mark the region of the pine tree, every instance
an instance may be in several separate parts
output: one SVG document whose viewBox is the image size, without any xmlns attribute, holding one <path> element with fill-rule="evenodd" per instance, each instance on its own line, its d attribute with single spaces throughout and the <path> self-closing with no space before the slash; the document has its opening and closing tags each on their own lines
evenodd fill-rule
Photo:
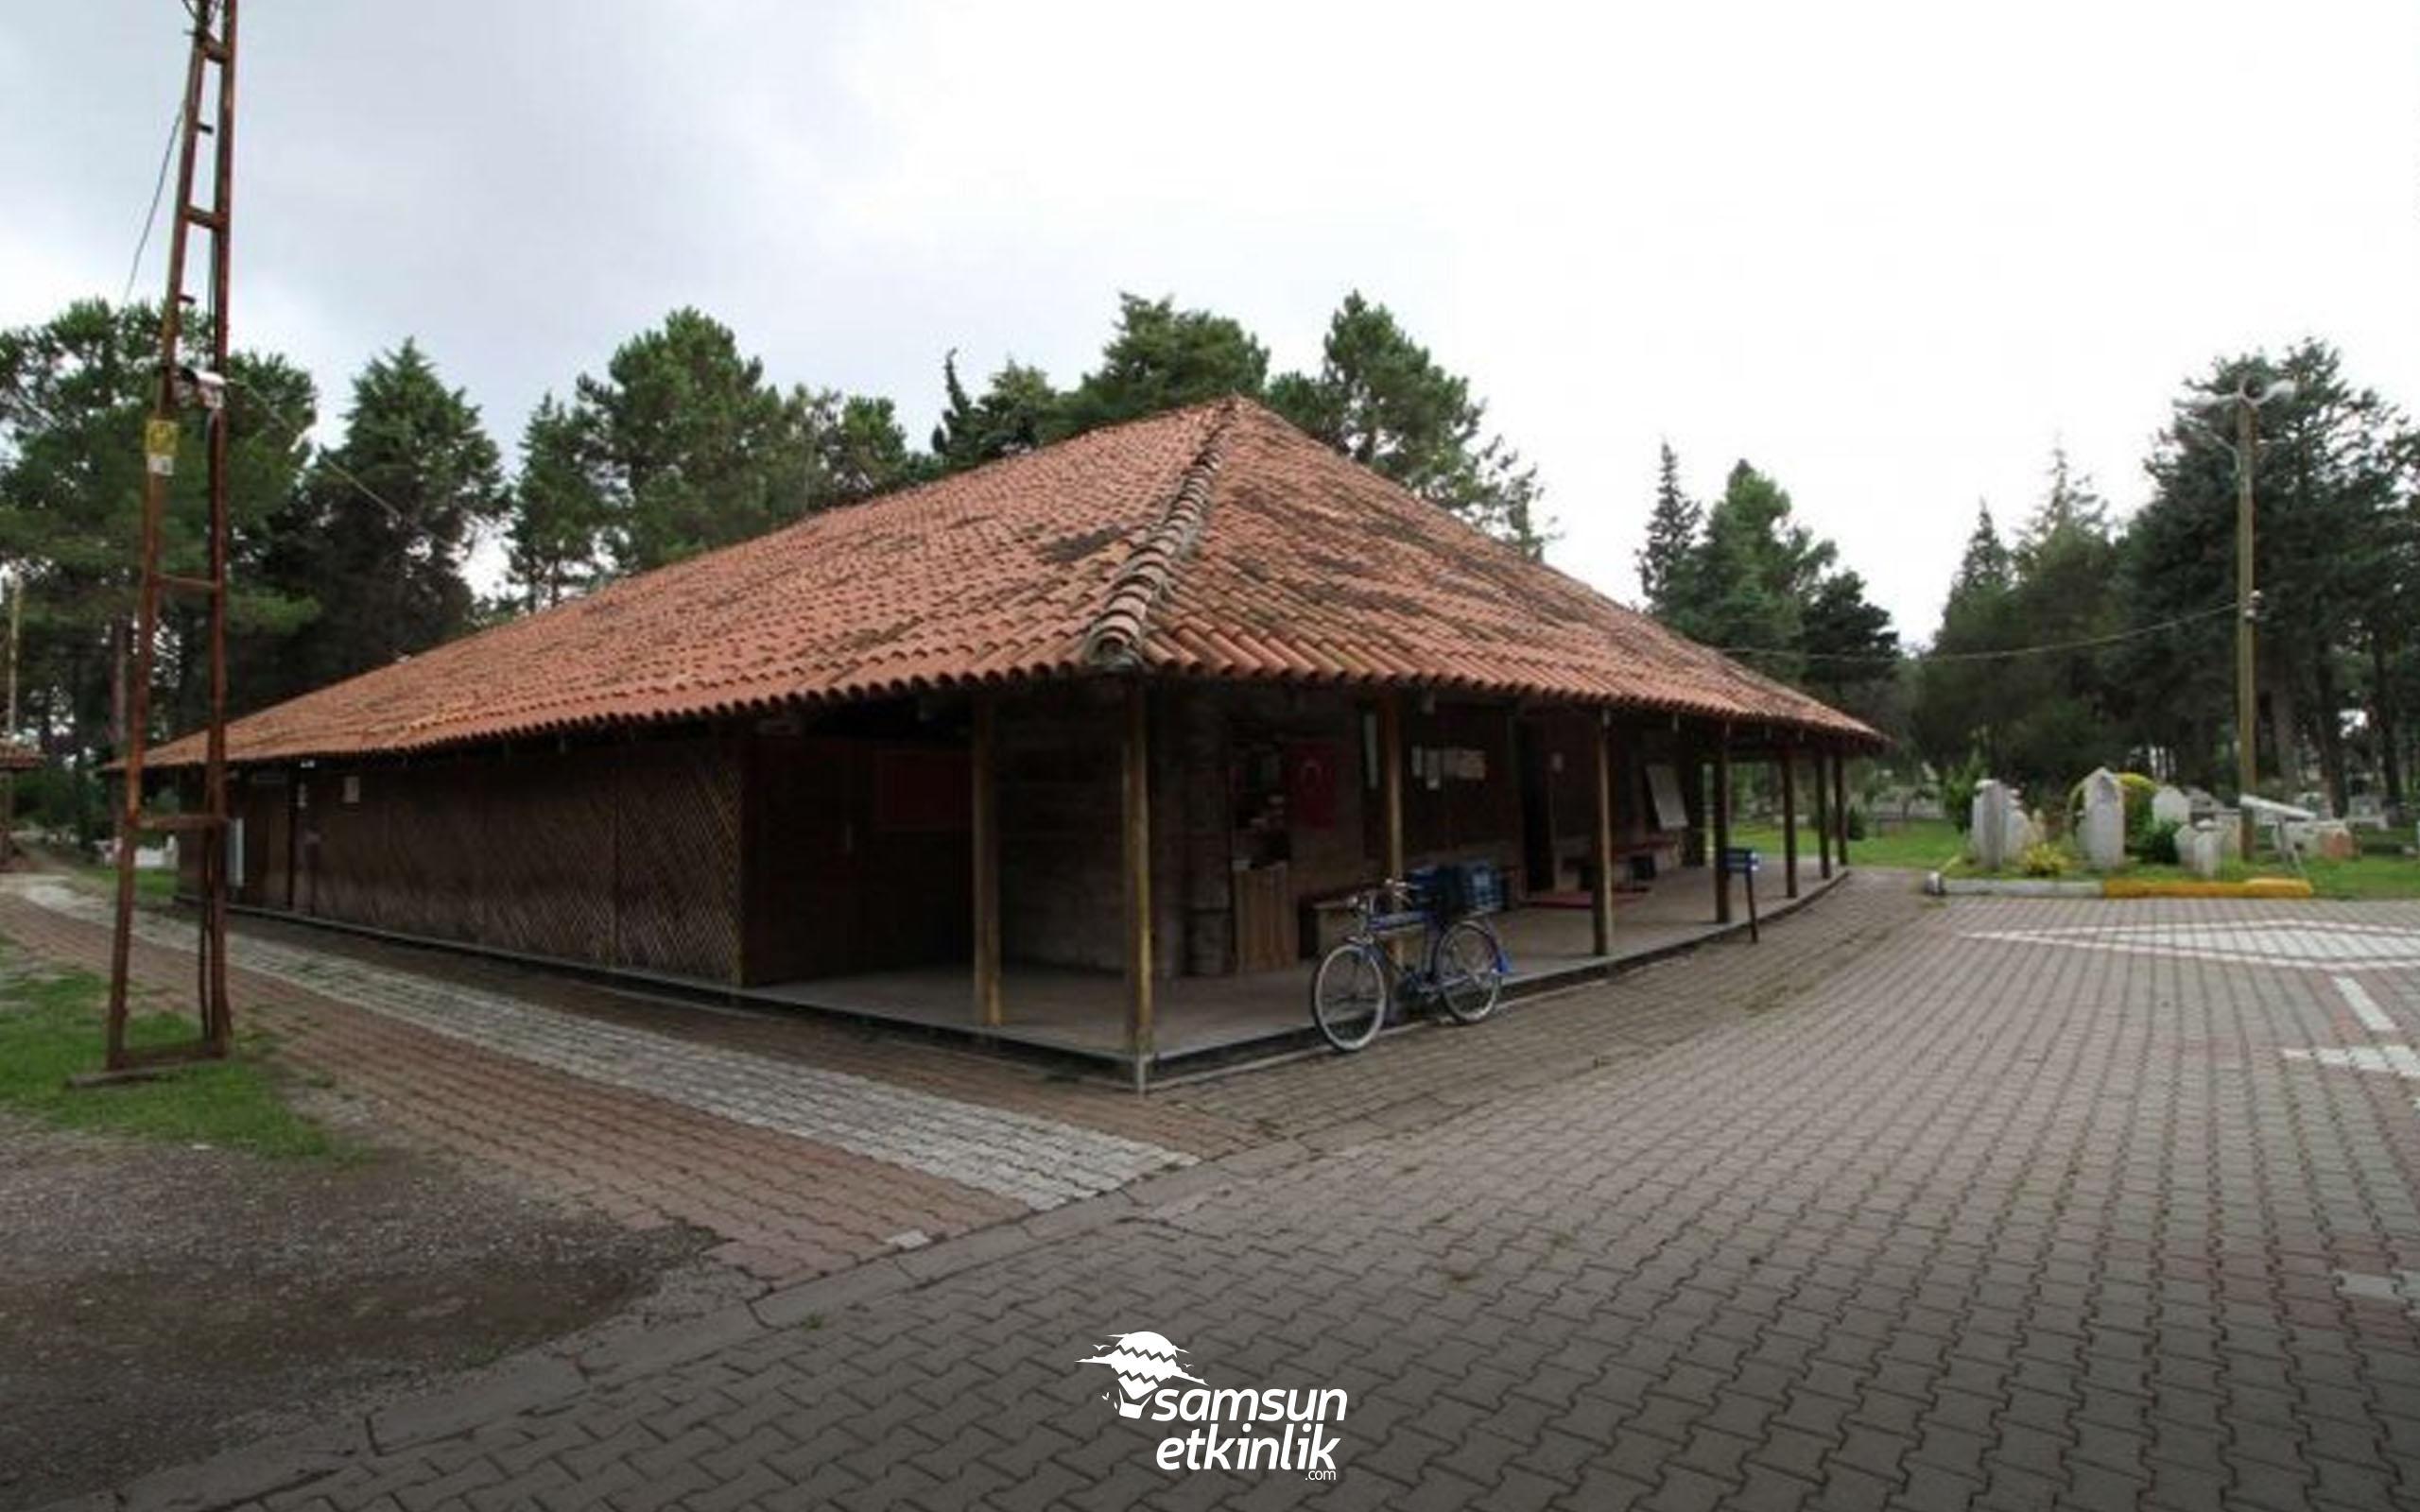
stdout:
<svg viewBox="0 0 2420 1512">
<path fill-rule="evenodd" d="M 945 406 L 930 439 L 934 464 L 942 472 L 960 471 L 1003 457 L 1034 450 L 1057 436 L 1063 400 L 1043 370 L 1010 359 L 990 380 L 980 399 L 970 395 L 958 373 L 954 350 L 944 359 Z"/>
<path fill-rule="evenodd" d="M 521 445 L 522 459 L 506 536 L 508 566 L 524 610 L 544 609 L 584 591 L 603 571 L 603 533 L 608 519 L 605 492 L 596 472 L 595 437 L 583 415 L 562 404 L 550 393 L 544 396 L 527 422 Z"/>
<path fill-rule="evenodd" d="M 1979 501 L 1977 524 L 1969 538 L 1949 591 L 1952 601 L 1968 593 L 2006 590 L 2010 583 L 2014 562 L 2010 551 L 1999 537 L 1987 503 Z"/>
<path fill-rule="evenodd" d="M 1669 618 L 1686 598 L 1685 579 L 1699 549 L 1703 514 L 1703 507 L 1684 492 L 1679 478 L 1677 455 L 1668 441 L 1660 444 L 1657 488 L 1645 544 L 1635 557 L 1646 610 L 1658 618 Z"/>
<path fill-rule="evenodd" d="M 1544 492 L 1535 472 L 1499 435 L 1484 438 L 1485 404 L 1471 398 L 1468 380 L 1447 371 L 1406 334 L 1387 308 L 1367 301 L 1357 291 L 1348 295 L 1331 320 L 1318 374 L 1288 373 L 1269 384 L 1269 403 L 1292 422 L 1352 458 L 1535 558 L 1541 557 L 1554 531 L 1538 508 Z"/>
<path fill-rule="evenodd" d="M 581 376 L 576 387 L 583 423 L 591 428 L 607 514 L 605 546 L 619 571 L 643 571 L 755 536 L 802 517 L 829 499 L 819 491 L 810 396 L 795 391 L 786 395 L 766 381 L 761 360 L 742 356 L 733 331 L 695 309 L 683 308 L 616 350 L 602 379 Z"/>
<path fill-rule="evenodd" d="M 314 585 L 319 616 L 287 641 L 278 660 L 278 679 L 244 688 L 247 704 L 268 703 L 375 667 L 448 640 L 470 627 L 475 605 L 461 568 L 477 528 L 503 516 L 509 504 L 497 450 L 481 426 L 478 411 L 459 389 L 447 388 L 418 344 L 408 338 L 392 352 L 374 357 L 355 379 L 342 442 L 315 458 L 293 507 L 297 516 L 280 568 L 296 583 Z"/>
<path fill-rule="evenodd" d="M 1056 436 L 1070 436 L 1101 426 L 1236 394 L 1259 397 L 1267 381 L 1268 351 L 1235 320 L 1203 310 L 1177 310 L 1171 297 L 1153 301 L 1121 293 L 1116 326 L 1098 365 L 1065 398 L 1057 420 Z"/>
</svg>

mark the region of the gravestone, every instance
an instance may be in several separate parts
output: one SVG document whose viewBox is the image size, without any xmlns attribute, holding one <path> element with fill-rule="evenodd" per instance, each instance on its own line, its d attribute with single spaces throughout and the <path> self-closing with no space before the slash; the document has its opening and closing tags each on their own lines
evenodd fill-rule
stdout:
<svg viewBox="0 0 2420 1512">
<path fill-rule="evenodd" d="M 2117 869 L 2124 861 L 2125 824 L 2123 786 L 2117 776 L 2104 767 L 2097 769 L 2084 780 L 2083 818 L 2080 830 L 2081 846 L 2087 866 L 2096 870 Z"/>
<path fill-rule="evenodd" d="M 2024 811 L 2015 789 L 1995 779 L 1979 783 L 1970 808 L 1969 852 L 1979 870 L 1994 872 L 2016 867 L 2027 848 L 2039 840 L 2039 831 Z"/>
<path fill-rule="evenodd" d="M 2184 867 L 2197 877 L 2208 880 L 2217 878 L 2231 844 L 2232 831 L 2219 825 L 2206 822 L 2178 831 L 2176 838 L 2179 860 Z"/>
<path fill-rule="evenodd" d="M 2178 787 L 2163 784 L 2155 792 L 2151 801 L 2151 813 L 2154 823 L 2174 823 L 2181 828 L 2192 822 L 2193 803 L 2189 796 Z"/>
<path fill-rule="evenodd" d="M 2324 859 L 2341 861 L 2359 859 L 2360 852 L 2360 842 L 2344 820 L 2323 820 L 2312 826 L 2309 840 L 2311 850 Z"/>
</svg>

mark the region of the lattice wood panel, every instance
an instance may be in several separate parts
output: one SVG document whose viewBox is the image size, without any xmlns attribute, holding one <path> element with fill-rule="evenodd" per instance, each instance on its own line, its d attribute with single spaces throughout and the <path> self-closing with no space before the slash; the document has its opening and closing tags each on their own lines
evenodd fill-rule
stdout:
<svg viewBox="0 0 2420 1512">
<path fill-rule="evenodd" d="M 618 926 L 616 965 L 725 981 L 737 979 L 740 956 L 741 773 L 738 747 L 726 739 L 621 747 L 616 816 L 615 909 Z"/>
<path fill-rule="evenodd" d="M 385 817 L 378 805 L 381 790 L 372 773 L 360 774 L 359 801 L 349 804 L 343 800 L 347 774 L 340 769 L 321 768 L 311 777 L 308 826 L 319 837 L 317 867 L 311 899 L 311 911 L 320 917 L 382 927 L 377 906 L 384 875 L 389 864 L 385 846 Z"/>
<path fill-rule="evenodd" d="M 614 960 L 613 870 L 617 749 L 607 748 L 507 758 L 482 764 L 475 784 L 477 798 L 473 807 L 481 828 L 476 935 L 479 941 L 517 952 L 608 964 Z"/>
<path fill-rule="evenodd" d="M 389 812 L 388 843 L 395 870 L 386 879 L 380 910 L 388 927 L 406 933 L 443 938 L 475 939 L 481 899 L 479 863 L 492 842 L 484 828 L 479 793 L 482 764 L 454 760 L 431 765 L 417 765 L 386 774 Z"/>
</svg>

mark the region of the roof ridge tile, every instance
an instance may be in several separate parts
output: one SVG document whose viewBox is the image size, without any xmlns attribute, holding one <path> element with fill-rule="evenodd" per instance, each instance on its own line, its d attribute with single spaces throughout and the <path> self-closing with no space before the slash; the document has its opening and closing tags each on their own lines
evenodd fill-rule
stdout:
<svg viewBox="0 0 2420 1512">
<path fill-rule="evenodd" d="M 1132 670 L 1141 664 L 1141 646 L 1151 610 L 1170 590 L 1178 566 L 1198 544 L 1207 524 L 1211 485 L 1223 458 L 1226 438 L 1238 414 L 1238 401 L 1232 397 L 1221 403 L 1200 448 L 1161 514 L 1113 578 L 1105 601 L 1082 638 L 1081 656 L 1085 663 L 1110 670 Z"/>
</svg>

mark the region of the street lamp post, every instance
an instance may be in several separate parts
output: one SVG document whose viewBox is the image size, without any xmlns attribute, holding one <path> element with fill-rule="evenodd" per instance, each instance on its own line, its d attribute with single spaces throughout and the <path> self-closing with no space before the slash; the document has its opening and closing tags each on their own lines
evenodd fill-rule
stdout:
<svg viewBox="0 0 2420 1512">
<path fill-rule="evenodd" d="M 2291 380 L 2276 379 L 2254 396 L 2245 378 L 2232 391 L 2199 394 L 2178 401 L 2179 409 L 2209 411 L 2232 405 L 2237 417 L 2237 437 L 2232 447 L 2237 473 L 2237 734 L 2238 740 L 2239 845 L 2241 856 L 2249 863 L 2256 841 L 2256 822 L 2247 799 L 2254 795 L 2256 780 L 2256 696 L 2255 675 L 2255 625 L 2260 602 L 2255 584 L 2255 530 L 2254 480 L 2257 442 L 2256 419 L 2257 411 L 2272 403 L 2291 400 L 2297 389 Z M 2225 439 L 2212 432 L 2223 447 Z"/>
</svg>

